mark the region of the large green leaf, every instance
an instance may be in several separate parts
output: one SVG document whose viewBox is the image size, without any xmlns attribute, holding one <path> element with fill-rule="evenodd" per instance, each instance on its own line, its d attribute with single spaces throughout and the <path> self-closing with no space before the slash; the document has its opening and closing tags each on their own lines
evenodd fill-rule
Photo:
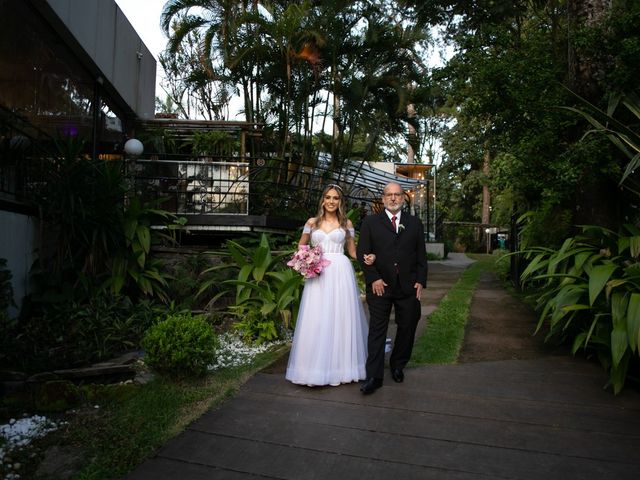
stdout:
<svg viewBox="0 0 640 480">
<path fill-rule="evenodd" d="M 229 253 L 237 266 L 240 268 L 247 264 L 247 258 L 249 255 L 247 249 L 240 245 L 236 242 L 229 240 L 226 245 Z"/>
<path fill-rule="evenodd" d="M 626 317 L 627 336 L 628 338 L 629 346 L 634 353 L 637 351 L 640 344 L 640 293 L 632 293 L 630 296 Z"/>
<path fill-rule="evenodd" d="M 124 222 L 123 228 L 125 236 L 130 242 L 134 237 L 138 224 L 137 219 L 133 219 L 135 220 L 129 220 Z"/>
<path fill-rule="evenodd" d="M 237 277 L 237 280 L 244 282 L 246 282 L 248 279 L 254 267 L 250 264 L 246 264 L 241 267 Z"/>
<path fill-rule="evenodd" d="M 614 328 L 611 333 L 611 351 L 612 361 L 614 366 L 618 366 L 624 354 L 628 347 L 628 342 L 626 329 L 618 329 Z"/>
<path fill-rule="evenodd" d="M 634 236 L 629 238 L 630 244 L 630 252 L 632 257 L 637 258 L 640 254 L 640 236 Z"/>
<path fill-rule="evenodd" d="M 589 301 L 590 305 L 593 305 L 597 297 L 602 291 L 610 277 L 617 268 L 616 264 L 605 264 L 601 265 L 598 265 L 593 268 L 589 274 Z"/>
<path fill-rule="evenodd" d="M 609 373 L 609 379 L 610 383 L 613 388 L 614 394 L 618 394 L 622 389 L 624 385 L 626 378 L 627 374 L 630 355 L 628 354 L 623 356 L 617 365 L 612 365 L 611 369 Z"/>
<path fill-rule="evenodd" d="M 265 317 L 267 317 L 275 310 L 276 306 L 275 304 L 271 303 L 265 303 L 261 308 L 260 310 L 261 314 Z"/>
<path fill-rule="evenodd" d="M 627 231 L 633 236 L 638 237 L 640 237 L 640 229 L 638 226 L 631 224 L 625 224 L 624 226 Z"/>
<path fill-rule="evenodd" d="M 569 285 L 560 289 L 560 290 L 551 302 L 553 306 L 553 312 L 550 318 L 550 323 L 553 328 L 559 321 L 567 315 L 571 311 L 565 310 L 565 308 L 577 304 L 586 291 L 586 286 L 580 285 Z"/>
<path fill-rule="evenodd" d="M 150 250 L 151 242 L 151 235 L 149 227 L 140 224 L 136 230 L 136 235 L 145 253 L 148 254 Z"/>
<path fill-rule="evenodd" d="M 521 275 L 521 280 L 524 281 L 530 277 L 531 277 L 533 273 L 542 268 L 546 268 L 547 263 L 546 256 L 542 253 L 535 256 L 533 260 L 529 263 Z"/>
<path fill-rule="evenodd" d="M 611 334 L 611 350 L 612 364 L 615 368 L 619 365 L 620 361 L 628 348 L 629 342 L 627 335 L 627 325 L 626 316 L 628 301 L 628 296 L 620 292 L 612 295 L 611 300 L 611 311 L 613 328 Z"/>
<path fill-rule="evenodd" d="M 261 246 L 254 251 L 253 260 L 253 268 L 252 275 L 255 281 L 262 281 L 266 272 L 268 271 L 271 261 L 270 248 Z"/>
<path fill-rule="evenodd" d="M 586 250 L 581 252 L 576 255 L 574 260 L 575 264 L 575 266 L 578 270 L 582 270 L 586 261 L 592 256 L 592 252 L 590 248 Z"/>
<path fill-rule="evenodd" d="M 261 281 L 264 277 L 265 273 L 270 269 L 272 260 L 270 247 L 267 236 L 262 234 L 259 247 L 254 251 L 253 258 L 254 269 L 253 274 L 253 278 L 257 281 Z"/>
<path fill-rule="evenodd" d="M 144 275 L 149 278 L 154 280 L 159 284 L 165 286 L 169 285 L 168 284 L 167 280 L 161 273 L 154 269 L 147 269 L 144 271 Z"/>
</svg>

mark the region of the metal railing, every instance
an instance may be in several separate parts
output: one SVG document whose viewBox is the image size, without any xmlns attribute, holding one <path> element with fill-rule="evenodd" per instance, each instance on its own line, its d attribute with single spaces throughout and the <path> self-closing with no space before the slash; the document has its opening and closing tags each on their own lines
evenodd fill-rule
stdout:
<svg viewBox="0 0 640 480">
<path fill-rule="evenodd" d="M 426 232 L 433 232 L 432 220 L 429 215 L 429 204 L 417 200 L 429 192 L 428 181 L 402 178 L 355 163 L 344 168 L 340 174 L 333 171 L 327 162 L 320 161 L 318 165 L 307 165 L 292 160 L 266 156 L 255 158 L 245 157 L 245 161 L 237 161 L 237 157 L 200 157 L 173 155 L 164 155 L 160 157 L 131 159 L 127 169 L 133 181 L 136 194 L 148 200 L 156 200 L 163 209 L 179 215 L 203 215 L 207 216 L 226 215 L 268 215 L 302 220 L 315 213 L 322 189 L 329 183 L 338 184 L 343 190 L 348 208 L 364 209 L 369 213 L 379 211 L 382 207 L 381 200 L 383 185 L 392 180 L 404 182 L 405 190 L 412 192 L 406 196 L 409 208 L 424 221 Z"/>
</svg>

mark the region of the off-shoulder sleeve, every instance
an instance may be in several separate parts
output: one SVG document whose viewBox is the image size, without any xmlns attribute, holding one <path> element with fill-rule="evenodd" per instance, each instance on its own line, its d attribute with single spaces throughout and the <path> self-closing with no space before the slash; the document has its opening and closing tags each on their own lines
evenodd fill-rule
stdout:
<svg viewBox="0 0 640 480">
<path fill-rule="evenodd" d="M 305 224 L 303 228 L 303 234 L 310 234 L 312 230 L 310 226 L 307 224 Z"/>
<path fill-rule="evenodd" d="M 355 238 L 355 229 L 353 227 L 348 229 L 349 235 L 353 238 Z"/>
</svg>

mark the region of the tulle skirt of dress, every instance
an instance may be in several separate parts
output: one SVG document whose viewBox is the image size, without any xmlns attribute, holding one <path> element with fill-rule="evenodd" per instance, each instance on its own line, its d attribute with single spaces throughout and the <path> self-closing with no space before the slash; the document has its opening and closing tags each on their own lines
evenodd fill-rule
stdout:
<svg viewBox="0 0 640 480">
<path fill-rule="evenodd" d="M 325 253 L 325 257 L 332 263 L 316 278 L 306 280 L 302 296 L 285 378 L 293 383 L 313 386 L 326 385 L 335 385 L 357 381 L 365 378 L 366 374 L 365 366 L 367 353 L 367 341 L 368 325 L 361 301 L 353 267 L 347 256 L 341 253 Z"/>
</svg>

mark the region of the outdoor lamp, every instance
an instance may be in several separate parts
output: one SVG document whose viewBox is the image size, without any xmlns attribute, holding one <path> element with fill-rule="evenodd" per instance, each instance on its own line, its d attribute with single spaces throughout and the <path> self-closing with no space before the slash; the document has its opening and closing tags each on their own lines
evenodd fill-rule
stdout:
<svg viewBox="0 0 640 480">
<path fill-rule="evenodd" d="M 490 236 L 491 230 L 490 228 L 486 228 L 485 230 L 486 236 L 486 253 L 489 254 L 490 252 Z"/>
<path fill-rule="evenodd" d="M 130 156 L 137 157 L 143 153 L 144 149 L 142 142 L 134 138 L 130 138 L 132 139 L 127 140 L 124 146 L 124 151 Z"/>
</svg>

